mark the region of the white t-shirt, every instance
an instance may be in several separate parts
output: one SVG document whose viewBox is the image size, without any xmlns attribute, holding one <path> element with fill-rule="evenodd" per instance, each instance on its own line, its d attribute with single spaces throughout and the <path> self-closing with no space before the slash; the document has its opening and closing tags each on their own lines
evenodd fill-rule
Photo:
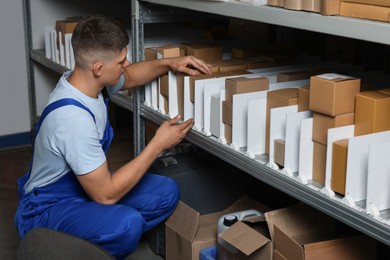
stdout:
<svg viewBox="0 0 390 260">
<path fill-rule="evenodd" d="M 30 177 L 25 186 L 26 193 L 31 191 L 34 187 L 43 187 L 55 182 L 71 170 L 77 175 L 82 175 L 90 172 L 96 169 L 107 160 L 99 140 L 103 137 L 107 120 L 107 109 L 101 92 L 97 98 L 92 98 L 84 94 L 68 82 L 67 79 L 71 74 L 71 70 L 63 74 L 52 93 L 50 94 L 48 104 L 63 98 L 71 98 L 77 100 L 89 109 L 95 115 L 95 121 L 89 112 L 81 108 L 74 105 L 67 105 L 56 109 L 49 113 L 44 120 L 36 137 L 33 158 L 33 162 Z M 108 94 L 112 94 L 120 90 L 124 84 L 124 76 L 122 75 L 117 85 L 107 87 Z"/>
</svg>

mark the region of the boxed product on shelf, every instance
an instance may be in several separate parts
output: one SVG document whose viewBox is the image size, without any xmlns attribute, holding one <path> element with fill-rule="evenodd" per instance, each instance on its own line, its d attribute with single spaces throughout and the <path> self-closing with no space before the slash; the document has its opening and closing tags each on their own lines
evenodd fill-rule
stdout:
<svg viewBox="0 0 390 260">
<path fill-rule="evenodd" d="M 269 152 L 269 145 L 270 139 L 269 141 L 270 131 L 270 110 L 273 108 L 281 107 L 286 106 L 297 105 L 298 101 L 298 89 L 296 88 L 287 88 L 285 89 L 273 90 L 268 92 L 267 95 L 267 101 L 266 122 L 266 141 L 265 145 L 266 153 L 267 155 Z"/>
<path fill-rule="evenodd" d="M 331 184 L 331 188 L 333 191 L 343 195 L 345 194 L 346 174 L 347 163 L 348 145 L 348 140 L 350 139 L 346 138 L 348 139 L 343 139 L 335 142 L 331 145 L 333 145 L 332 152 L 332 171 Z"/>
<path fill-rule="evenodd" d="M 318 12 L 317 13 L 321 11 L 321 0 L 300 0 L 302 1 L 301 6 L 302 4 L 302 10 L 314 12 Z"/>
<path fill-rule="evenodd" d="M 211 62 L 213 72 L 218 72 L 231 71 L 238 70 L 246 70 L 247 68 L 246 64 L 241 61 L 237 60 L 233 60 L 232 59 L 228 60 L 222 60 Z"/>
<path fill-rule="evenodd" d="M 347 2 L 363 4 L 374 5 L 381 6 L 385 6 L 390 7 L 390 1 L 386 0 L 342 0 L 343 2 Z"/>
<path fill-rule="evenodd" d="M 367 91 L 356 94 L 356 104 L 355 127 L 355 136 L 357 136 L 379 132 L 383 131 L 390 130 L 390 121 L 388 120 L 390 115 L 390 95 L 377 91 Z"/>
<path fill-rule="evenodd" d="M 173 260 L 181 259 L 186 260 L 194 260 L 199 259 L 199 254 L 201 249 L 217 245 L 217 225 L 219 218 L 226 214 L 249 209 L 256 209 L 264 213 L 271 209 L 250 197 L 244 195 L 230 206 L 224 210 L 206 214 L 201 214 L 183 202 L 180 201 L 176 209 L 168 219 L 165 224 L 166 240 L 166 260 Z"/>
<path fill-rule="evenodd" d="M 328 73 L 310 77 L 310 110 L 331 116 L 353 112 L 355 109 L 355 96 L 360 90 L 360 79 L 344 75 L 332 73 Z"/>
<path fill-rule="evenodd" d="M 302 1 L 300 0 L 286 0 L 288 1 L 284 1 L 284 5 L 283 7 L 287 9 L 296 10 L 301 10 L 302 8 Z"/>
<path fill-rule="evenodd" d="M 277 82 L 284 82 L 297 80 L 308 79 L 312 76 L 314 75 L 314 73 L 309 71 L 292 71 L 290 72 L 282 72 L 277 74 Z"/>
<path fill-rule="evenodd" d="M 315 209 L 303 204 L 297 204 L 297 205 L 268 212 L 265 215 L 273 243 L 279 259 L 299 259 L 303 260 L 326 259 L 376 259 L 377 255 L 376 246 L 376 241 L 368 236 L 351 234 L 337 234 L 335 222 L 332 218 Z"/>
<path fill-rule="evenodd" d="M 223 50 L 222 52 L 222 47 L 218 43 L 214 41 L 209 41 L 211 42 L 200 42 L 184 43 L 181 45 L 185 50 L 185 55 L 190 55 L 203 60 L 208 63 L 210 63 L 222 60 Z"/>
<path fill-rule="evenodd" d="M 233 125 L 224 123 L 223 126 L 224 124 L 224 131 L 225 135 L 224 136 L 227 144 L 233 143 L 232 142 L 232 126 Z"/>
<path fill-rule="evenodd" d="M 325 175 L 326 167 L 326 161 L 327 145 L 322 144 L 315 142 L 313 142 L 313 161 L 312 176 L 312 180 L 322 185 L 323 187 L 325 184 L 325 179 L 326 173 Z"/>
<path fill-rule="evenodd" d="M 246 93 L 258 91 L 268 90 L 269 86 L 269 80 L 268 78 L 256 75 L 257 76 L 247 76 L 231 78 L 226 78 L 225 83 L 225 99 L 228 101 L 232 102 L 234 98 L 232 98 L 234 94 Z"/>
<path fill-rule="evenodd" d="M 271 6 L 285 7 L 284 6 L 284 4 L 285 0 L 268 0 L 267 4 Z"/>
<path fill-rule="evenodd" d="M 333 128 L 349 125 L 353 125 L 354 123 L 355 118 L 355 114 L 354 112 L 350 113 L 341 114 L 334 116 L 330 116 L 323 114 L 314 112 L 313 115 L 313 135 L 312 140 L 318 143 L 320 143 L 326 145 L 327 141 L 328 129 Z"/>
<path fill-rule="evenodd" d="M 285 141 L 281 139 L 275 139 L 274 142 L 274 162 L 279 165 L 282 166 L 284 166 L 285 147 Z"/>
<path fill-rule="evenodd" d="M 309 105 L 310 89 L 310 85 L 308 85 L 298 88 L 298 110 L 299 112 L 304 111 L 309 111 Z"/>
<path fill-rule="evenodd" d="M 346 2 L 342 1 L 340 8 L 340 15 L 345 16 L 374 20 L 386 22 L 389 22 L 390 18 L 390 7 L 380 6 L 368 4 L 362 4 Z"/>
<path fill-rule="evenodd" d="M 169 58 L 178 57 L 180 56 L 180 49 L 178 46 L 174 46 L 168 45 L 166 46 L 160 46 L 156 48 L 157 55 L 157 59 Z"/>
<path fill-rule="evenodd" d="M 222 122 L 231 126 L 232 124 L 232 112 L 233 106 L 231 101 L 225 100 L 223 101 L 222 102 Z"/>
<path fill-rule="evenodd" d="M 341 0 L 321 0 L 321 14 L 324 15 L 330 16 L 333 15 L 339 15 L 340 13 Z"/>
</svg>

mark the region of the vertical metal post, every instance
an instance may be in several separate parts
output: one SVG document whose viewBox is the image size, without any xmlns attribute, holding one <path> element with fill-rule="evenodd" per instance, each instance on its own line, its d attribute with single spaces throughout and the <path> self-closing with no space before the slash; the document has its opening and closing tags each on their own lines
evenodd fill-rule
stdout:
<svg viewBox="0 0 390 260">
<path fill-rule="evenodd" d="M 133 122 L 134 152 L 134 156 L 136 156 L 141 152 L 145 145 L 144 123 L 141 117 L 141 102 L 143 98 L 142 95 L 142 88 L 135 88 L 133 91 Z M 132 0 L 131 10 L 132 14 L 131 20 L 132 28 L 132 39 L 131 37 L 133 51 L 132 52 L 132 61 L 133 63 L 141 61 L 143 59 L 142 55 L 143 37 L 143 28 L 142 21 L 140 21 L 140 5 L 138 0 Z"/>
<path fill-rule="evenodd" d="M 35 81 L 34 76 L 34 70 L 30 55 L 30 50 L 33 46 L 32 39 L 32 30 L 31 11 L 30 0 L 23 0 L 24 20 L 25 40 L 26 42 L 25 47 L 26 53 L 27 75 L 28 92 L 29 96 L 30 108 L 30 125 L 33 130 L 34 125 L 38 118 L 37 112 L 36 101 Z"/>
</svg>

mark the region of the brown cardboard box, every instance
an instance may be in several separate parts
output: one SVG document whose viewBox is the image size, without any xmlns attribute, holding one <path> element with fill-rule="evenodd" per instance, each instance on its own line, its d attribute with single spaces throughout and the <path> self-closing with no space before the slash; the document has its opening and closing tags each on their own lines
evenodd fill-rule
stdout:
<svg viewBox="0 0 390 260">
<path fill-rule="evenodd" d="M 267 4 L 273 6 L 284 7 L 284 4 L 285 0 L 268 0 Z"/>
<path fill-rule="evenodd" d="M 384 6 L 390 7 L 390 1 L 388 0 L 343 0 L 343 2 L 348 2 L 355 3 L 366 4 L 371 5 Z"/>
<path fill-rule="evenodd" d="M 65 44 L 65 34 L 72 34 L 78 22 L 78 19 L 67 19 L 65 20 L 60 20 L 56 21 L 56 28 L 58 36 L 59 38 L 59 32 L 61 32 L 62 36 L 61 40 L 62 44 Z"/>
<path fill-rule="evenodd" d="M 167 98 L 169 97 L 169 88 L 168 84 L 169 86 L 168 79 L 168 74 L 163 74 L 165 75 L 160 76 L 159 81 L 160 91 L 161 95 L 162 95 Z"/>
<path fill-rule="evenodd" d="M 390 130 L 390 95 L 383 93 L 375 91 L 367 91 L 356 94 L 356 102 L 355 125 L 355 131 L 354 135 L 357 136 L 379 132 L 383 131 Z"/>
<path fill-rule="evenodd" d="M 301 6 L 302 4 L 302 10 L 308 11 L 315 12 L 319 13 L 321 10 L 321 0 L 300 0 L 302 1 Z"/>
<path fill-rule="evenodd" d="M 179 57 L 180 55 L 180 48 L 176 46 L 159 46 L 157 49 L 157 58 L 159 59 L 166 58 Z"/>
<path fill-rule="evenodd" d="M 273 248 L 267 225 L 265 225 L 264 218 L 260 217 L 248 218 L 237 222 L 218 236 L 218 259 L 236 259 L 271 260 Z M 271 209 L 255 200 L 249 197 L 244 195 L 224 211 L 228 213 L 240 212 L 241 210 L 254 209 L 264 213 L 270 211 Z M 229 252 L 229 250 L 225 248 L 225 244 L 229 245 L 231 249 L 237 249 L 238 252 Z"/>
<path fill-rule="evenodd" d="M 274 249 L 273 256 L 273 260 L 287 260 L 279 251 L 275 250 Z"/>
<path fill-rule="evenodd" d="M 360 18 L 373 20 L 389 22 L 390 20 L 390 7 L 386 7 L 373 5 L 359 4 L 356 3 L 342 2 L 340 8 L 340 15 L 345 16 Z"/>
<path fill-rule="evenodd" d="M 243 76 L 244 77 L 226 78 L 225 83 L 225 92 L 226 90 L 225 99 L 228 101 L 232 102 L 233 100 L 233 95 L 236 94 L 253 92 L 267 90 L 269 89 L 269 79 L 265 77 L 258 76 L 254 77 L 254 76 L 247 77 Z"/>
<path fill-rule="evenodd" d="M 266 123 L 266 154 L 270 153 L 269 152 L 269 146 L 270 116 L 270 110 L 273 108 L 281 107 L 285 106 L 296 105 L 298 102 L 298 89 L 296 88 L 287 88 L 285 89 L 275 90 L 267 92 L 267 102 Z"/>
<path fill-rule="evenodd" d="M 273 227 L 270 232 L 274 245 L 275 250 L 286 259 L 302 260 L 335 259 L 351 260 L 354 259 L 376 259 L 376 241 L 370 237 L 362 235 L 354 236 L 349 236 L 338 238 L 335 234 L 335 227 L 334 220 L 330 217 L 313 208 L 303 204 L 268 212 L 265 215 L 269 227 Z"/>
<path fill-rule="evenodd" d="M 223 242 L 233 247 L 237 251 L 233 253 L 227 250 L 224 246 L 219 243 L 218 246 L 218 259 L 230 259 L 243 260 L 247 259 L 256 260 L 272 260 L 273 249 L 273 245 L 268 233 L 268 228 L 265 226 L 254 227 L 246 224 L 244 222 L 238 221 L 225 231 L 221 234 L 219 236 Z"/>
<path fill-rule="evenodd" d="M 308 79 L 315 74 L 311 73 L 313 72 L 305 71 L 294 71 L 292 72 L 288 72 L 278 73 L 277 76 L 277 82 L 284 82 Z"/>
<path fill-rule="evenodd" d="M 242 70 L 246 70 L 247 67 L 246 64 L 238 60 L 219 60 L 221 61 L 216 61 L 211 63 L 211 64 L 213 67 L 213 69 L 219 72 L 228 71 Z"/>
<path fill-rule="evenodd" d="M 183 43 L 181 47 L 185 49 L 185 51 L 186 55 L 190 55 L 200 59 L 208 63 L 216 62 L 222 60 L 222 48 L 218 43 L 214 42 L 200 42 L 196 43 Z"/>
<path fill-rule="evenodd" d="M 227 144 L 231 144 L 232 142 L 232 125 L 226 124 L 224 122 L 224 127 L 225 137 Z"/>
<path fill-rule="evenodd" d="M 327 145 L 327 141 L 328 129 L 333 128 L 350 125 L 354 125 L 355 113 L 351 113 L 341 114 L 334 117 L 329 116 L 319 113 L 314 112 L 313 115 L 313 133 L 312 140 L 318 143 L 322 144 Z"/>
<path fill-rule="evenodd" d="M 281 166 L 284 166 L 284 162 L 285 146 L 285 141 L 280 139 L 275 139 L 274 142 L 274 162 Z"/>
<path fill-rule="evenodd" d="M 226 100 L 222 101 L 222 122 L 226 124 L 232 125 L 232 102 L 228 101 L 229 100 Z"/>
<path fill-rule="evenodd" d="M 355 108 L 355 96 L 360 90 L 360 79 L 350 77 L 338 74 L 323 74 L 310 77 L 310 102 L 309 104 L 310 110 L 331 116 L 336 116 L 336 115 L 354 112 Z"/>
<path fill-rule="evenodd" d="M 296 10 L 300 10 L 302 9 L 301 0 L 286 0 L 288 1 L 284 1 L 284 8 L 287 9 Z"/>
<path fill-rule="evenodd" d="M 251 57 L 259 55 L 261 52 L 261 51 L 260 47 L 256 46 L 252 46 L 250 47 L 233 47 L 231 51 L 232 59 L 242 59 Z"/>
<path fill-rule="evenodd" d="M 315 142 L 313 142 L 313 168 L 312 177 L 313 181 L 317 182 L 322 185 L 325 185 L 325 181 L 326 161 L 326 157 L 327 147 L 326 145 Z"/>
<path fill-rule="evenodd" d="M 298 88 L 298 110 L 299 112 L 304 111 L 309 111 L 309 107 L 310 89 L 310 85 L 306 85 L 308 86 L 305 86 Z"/>
<path fill-rule="evenodd" d="M 348 139 L 344 139 L 340 140 L 333 143 L 332 164 L 331 188 L 333 191 L 343 195 L 345 194 L 346 173 L 347 167 L 348 144 Z"/>
<path fill-rule="evenodd" d="M 324 15 L 330 16 L 331 15 L 338 15 L 340 14 L 340 10 L 341 0 L 322 0 L 321 3 L 321 14 Z"/>
<path fill-rule="evenodd" d="M 268 207 L 247 196 L 244 195 L 225 210 L 203 215 L 193 209 L 181 201 L 179 203 L 176 209 L 168 219 L 165 224 L 166 238 L 166 260 L 195 260 L 199 259 L 199 254 L 200 250 L 206 247 L 217 245 L 217 224 L 220 217 L 226 214 L 240 211 L 248 209 L 256 209 L 262 212 L 266 212 L 270 210 Z"/>
<path fill-rule="evenodd" d="M 180 115 L 184 115 L 184 77 L 188 74 L 178 73 L 176 75 L 177 88 L 177 92 L 178 110 L 178 114 Z"/>
<path fill-rule="evenodd" d="M 155 48 L 145 48 L 144 51 L 144 59 L 145 61 L 152 60 L 156 60 L 157 58 L 157 49 Z"/>
</svg>

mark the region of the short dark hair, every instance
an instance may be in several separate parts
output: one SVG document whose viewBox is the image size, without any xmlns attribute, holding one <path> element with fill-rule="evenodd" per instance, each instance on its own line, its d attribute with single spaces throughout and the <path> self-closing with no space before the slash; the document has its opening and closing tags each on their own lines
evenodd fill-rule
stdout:
<svg viewBox="0 0 390 260">
<path fill-rule="evenodd" d="M 90 55 L 99 52 L 120 52 L 129 44 L 129 36 L 124 25 L 114 18 L 104 16 L 96 15 L 94 16 L 85 16 L 79 20 L 72 36 L 72 45 L 75 57 L 79 56 Z"/>
</svg>

